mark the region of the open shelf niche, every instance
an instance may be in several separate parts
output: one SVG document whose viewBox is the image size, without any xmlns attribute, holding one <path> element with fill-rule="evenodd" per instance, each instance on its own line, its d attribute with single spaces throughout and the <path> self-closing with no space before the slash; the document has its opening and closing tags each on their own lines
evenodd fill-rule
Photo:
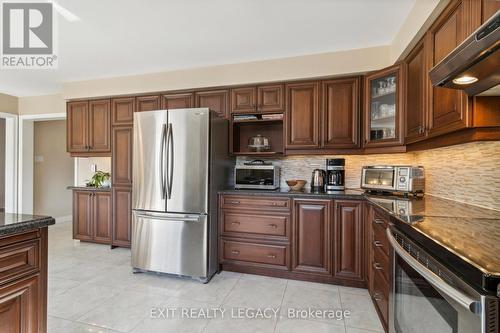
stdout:
<svg viewBox="0 0 500 333">
<path fill-rule="evenodd" d="M 283 127 L 283 119 L 262 119 L 262 114 L 256 114 L 256 119 L 242 119 L 244 120 L 233 119 L 231 123 L 232 131 L 232 152 L 234 155 L 263 156 L 271 156 L 283 154 L 284 150 L 283 140 L 284 142 Z M 269 138 L 271 148 L 269 151 L 257 152 L 251 151 L 248 146 L 248 141 L 251 137 L 259 135 Z"/>
</svg>

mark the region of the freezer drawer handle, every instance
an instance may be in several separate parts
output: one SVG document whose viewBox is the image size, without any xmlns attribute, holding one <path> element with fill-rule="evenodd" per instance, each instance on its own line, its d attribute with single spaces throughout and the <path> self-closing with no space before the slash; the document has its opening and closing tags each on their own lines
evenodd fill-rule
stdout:
<svg viewBox="0 0 500 333">
<path fill-rule="evenodd" d="M 189 222 L 197 222 L 199 221 L 199 217 L 177 217 L 179 218 L 168 216 L 163 216 L 154 214 L 142 213 L 136 213 L 138 217 L 142 217 L 155 219 L 162 220 L 176 221 Z"/>
<path fill-rule="evenodd" d="M 407 252 L 405 250 L 396 240 L 392 234 L 391 230 L 388 228 L 386 231 L 387 237 L 394 250 L 403 260 L 428 281 L 431 285 L 455 301 L 464 308 L 469 310 L 474 313 L 477 313 L 477 309 L 480 309 L 480 303 L 467 295 L 448 284 L 448 283 L 421 264 Z"/>
</svg>

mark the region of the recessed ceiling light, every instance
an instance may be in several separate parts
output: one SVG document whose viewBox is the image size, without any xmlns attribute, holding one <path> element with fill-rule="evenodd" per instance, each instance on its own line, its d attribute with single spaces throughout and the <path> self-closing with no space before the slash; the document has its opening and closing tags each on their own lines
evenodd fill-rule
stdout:
<svg viewBox="0 0 500 333">
<path fill-rule="evenodd" d="M 454 79 L 453 78 L 453 83 L 457 84 L 462 85 L 470 84 L 475 82 L 478 81 L 478 78 L 470 76 L 464 75 L 465 76 L 458 77 Z"/>
</svg>

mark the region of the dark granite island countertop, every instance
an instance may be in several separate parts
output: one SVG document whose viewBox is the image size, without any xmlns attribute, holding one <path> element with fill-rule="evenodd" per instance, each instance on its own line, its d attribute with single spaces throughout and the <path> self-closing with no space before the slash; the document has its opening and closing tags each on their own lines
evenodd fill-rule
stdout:
<svg viewBox="0 0 500 333">
<path fill-rule="evenodd" d="M 28 231 L 33 230 L 55 224 L 54 218 L 45 216 L 40 216 L 24 214 L 0 213 L 0 237 L 6 236 L 11 234 L 20 233 Z"/>
</svg>

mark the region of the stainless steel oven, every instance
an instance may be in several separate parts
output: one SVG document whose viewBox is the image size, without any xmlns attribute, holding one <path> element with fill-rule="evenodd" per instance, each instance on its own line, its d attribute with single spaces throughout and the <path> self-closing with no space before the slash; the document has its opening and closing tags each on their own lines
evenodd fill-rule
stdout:
<svg viewBox="0 0 500 333">
<path fill-rule="evenodd" d="M 394 227 L 389 227 L 386 232 L 393 251 L 393 269 L 392 288 L 389 299 L 390 305 L 390 314 L 389 333 L 411 333 L 415 332 L 436 333 L 471 333 L 476 332 L 487 333 L 498 332 L 498 323 L 499 299 L 494 296 L 480 293 L 450 271 L 400 232 Z"/>
</svg>

